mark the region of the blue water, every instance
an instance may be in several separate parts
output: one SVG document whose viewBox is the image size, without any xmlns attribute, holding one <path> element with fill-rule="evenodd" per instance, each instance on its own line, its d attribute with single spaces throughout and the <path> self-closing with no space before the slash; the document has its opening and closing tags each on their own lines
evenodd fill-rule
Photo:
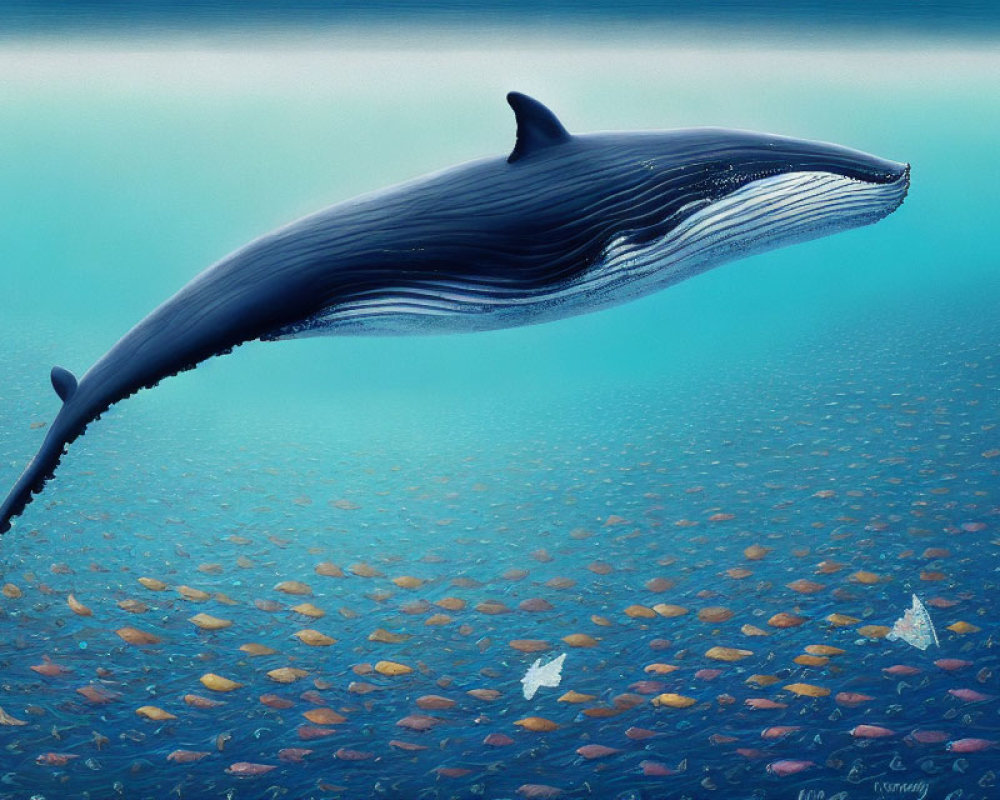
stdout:
<svg viewBox="0 0 1000 800">
<path fill-rule="evenodd" d="M 0 725 L 0 797 L 514 797 L 525 784 L 547 785 L 574 797 L 874 797 L 990 798 L 996 791 L 1000 749 L 949 753 L 947 741 L 1000 738 L 996 647 L 1000 340 L 995 134 L 1000 124 L 1000 58 L 991 45 L 913 39 L 888 48 L 869 42 L 625 37 L 589 44 L 577 37 L 366 33 L 362 31 L 231 38 L 8 40 L 1 50 L 0 235 L 5 305 L 0 321 L 0 482 L 6 490 L 38 446 L 58 406 L 47 372 L 55 362 L 81 373 L 136 321 L 206 265 L 265 230 L 340 199 L 512 146 L 513 126 L 502 93 L 514 87 L 548 102 L 572 130 L 726 125 L 835 141 L 913 164 L 913 186 L 902 209 L 878 225 L 738 262 L 628 306 L 558 323 L 467 337 L 328 339 L 249 345 L 117 405 L 72 446 L 55 479 L 0 543 L 0 708 L 24 725 Z M 915 593 L 928 603 L 941 643 L 924 652 L 860 627 L 893 625 Z M 567 653 L 562 684 L 524 700 L 519 680 L 533 660 Z M 318 739 L 299 727 L 322 702 L 346 719 Z M 664 603 L 686 607 L 680 617 L 631 618 L 624 609 Z M 842 648 L 821 667 L 794 662 L 808 644 Z M 695 699 L 689 709 L 656 708 L 649 700 L 664 691 Z M 157 636 L 155 645 L 129 645 L 114 632 L 128 625 Z M 413 674 L 393 678 L 367 672 L 380 659 L 409 665 Z M 716 644 L 753 651 L 735 664 L 705 657 Z M 337 639 L 330 647 L 309 647 L 293 635 L 309 627 Z M 276 684 L 266 672 L 291 665 L 308 673 L 294 684 Z M 766 771 L 782 758 L 814 762 L 787 778 Z M 558 730 L 532 733 L 513 724 L 532 715 L 558 723 Z M 219 694 L 198 681 L 209 672 L 243 685 Z M 893 735 L 869 740 L 850 736 L 857 724 L 886 726 Z M 226 774 L 239 761 L 275 767 L 253 778 Z M 201 612 L 233 623 L 210 633 L 188 621 Z M 436 717 L 427 733 L 396 725 L 413 713 Z M 308 583 L 311 596 L 289 596 L 275 587 L 287 580 Z M 621 751 L 589 761 L 576 751 L 593 743 Z M 830 691 L 812 699 L 782 688 L 799 682 Z M 156 723 L 135 713 L 150 704 L 177 717 Z M 807 618 L 795 628 L 767 624 L 780 611 Z M 450 709 L 420 710 L 425 694 L 454 700 Z M 176 749 L 208 753 L 193 764 L 167 760 Z M 368 640 L 378 628 L 410 637 L 396 644 Z M 707 606 L 733 612 L 721 623 L 698 619 Z M 537 654 L 509 646 L 522 638 L 547 642 Z M 76 690 L 97 686 L 111 701 L 97 705 Z M 751 698 L 772 698 L 786 708 L 751 711 Z M 313 619 L 290 610 L 306 600 L 326 613 Z M 941 743 L 920 744 L 912 731 L 943 731 Z M 184 701 L 190 693 L 224 703 L 204 710 Z M 314 751 L 295 764 L 278 755 L 295 746 Z M 644 776 L 642 761 L 659 762 L 674 774 Z M 238 648 L 251 642 L 278 652 L 253 658 Z M 767 726 L 797 726 L 780 739 L 761 738 Z M 835 697 L 846 691 L 870 696 L 853 708 Z M 323 561 L 343 568 L 343 578 L 315 574 Z M 559 701 L 569 689 L 594 698 L 578 705 Z M 571 633 L 594 637 L 590 648 L 563 643 Z M 803 578 L 821 586 L 808 595 L 787 586 Z M 266 693 L 291 701 L 283 710 L 259 702 Z M 210 600 L 186 600 L 177 587 L 206 591 Z M 530 598 L 546 599 L 549 611 L 519 609 Z M 975 689 L 987 698 L 966 702 L 952 689 Z M 970 662 L 952 671 L 933 664 L 944 657 Z M 501 692 L 492 702 L 468 696 L 474 688 Z M 778 679 L 766 688 L 746 683 L 754 673 Z M 435 606 L 447 596 L 465 601 L 461 611 Z M 858 620 L 839 628 L 825 618 L 835 612 Z M 483 744 L 489 733 L 511 737 L 506 747 Z M 907 677 L 883 671 L 895 664 L 921 670 Z M 410 590 L 392 582 L 403 575 L 424 581 Z M 678 668 L 661 676 L 644 670 L 657 662 Z M 45 656 L 66 671 L 40 675 Z M 145 589 L 139 577 L 162 580 L 165 591 Z M 70 592 L 92 615 L 71 611 Z M 510 613 L 476 610 L 490 600 Z M 362 562 L 382 576 L 351 573 Z M 392 739 L 428 748 L 402 751 Z"/>
<path fill-rule="evenodd" d="M 935 36 L 945 32 L 967 36 L 995 35 L 1000 25 L 1000 8 L 990 0 L 843 0 L 833 3 L 822 0 L 784 0 L 780 4 L 754 0 L 484 0 L 339 0 L 335 3 L 317 0 L 187 0 L 181 4 L 170 0 L 78 0 L 70 5 L 54 0 L 3 0 L 0 7 L 7 23 L 0 35 L 50 31 L 169 29 L 188 31 L 209 28 L 222 29 L 293 24 L 319 26 L 349 22 L 394 25 L 415 21 L 468 28 L 470 24 L 509 25 L 515 21 L 525 35 L 538 26 L 551 32 L 575 25 L 606 31 L 607 23 L 621 23 L 629 36 L 647 24 L 732 26 L 761 25 L 767 27 L 795 25 L 821 32 L 837 29 L 853 37 L 878 30 L 881 36 L 895 32 L 931 31 Z"/>
</svg>

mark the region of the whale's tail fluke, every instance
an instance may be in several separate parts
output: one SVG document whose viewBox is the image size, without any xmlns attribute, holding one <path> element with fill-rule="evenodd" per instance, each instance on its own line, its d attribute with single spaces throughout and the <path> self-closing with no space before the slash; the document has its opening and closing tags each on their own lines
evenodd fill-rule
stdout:
<svg viewBox="0 0 1000 800">
<path fill-rule="evenodd" d="M 55 365 L 51 371 L 50 378 L 55 391 L 64 404 L 47 432 L 41 448 L 25 469 L 0 507 L 0 535 L 11 529 L 11 520 L 20 515 L 36 494 L 41 492 L 46 482 L 52 478 L 68 445 L 83 432 L 87 422 L 81 422 L 79 409 L 69 407 L 78 387 L 77 378 L 69 370 Z"/>
<path fill-rule="evenodd" d="M 48 431 L 41 448 L 23 472 L 0 507 L 0 535 L 10 530 L 12 519 L 22 513 L 34 494 L 41 492 L 45 484 L 54 474 L 65 448 L 71 440 L 66 434 L 66 426 L 60 423 L 62 411 Z"/>
<path fill-rule="evenodd" d="M 70 444 L 84 432 L 88 424 L 98 417 L 108 405 L 97 406 L 80 392 L 77 379 L 71 371 L 59 366 L 54 366 L 49 376 L 53 387 L 63 404 L 48 429 L 40 449 L 21 474 L 0 507 L 0 535 L 10 530 L 13 519 L 23 513 L 25 508 L 53 477 L 62 457 Z"/>
</svg>

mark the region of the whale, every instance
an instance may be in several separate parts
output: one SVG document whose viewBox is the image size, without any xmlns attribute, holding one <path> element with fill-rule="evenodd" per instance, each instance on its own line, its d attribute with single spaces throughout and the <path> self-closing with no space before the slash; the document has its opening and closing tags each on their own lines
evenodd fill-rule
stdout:
<svg viewBox="0 0 1000 800">
<path fill-rule="evenodd" d="M 37 451 L 0 507 L 0 534 L 53 476 L 65 449 L 112 405 L 167 378 L 245 343 L 318 335 L 401 335 L 473 332 L 547 322 L 612 306 L 658 291 L 732 260 L 881 220 L 902 204 L 910 183 L 910 166 L 835 144 L 725 128 L 571 134 L 551 110 L 529 96 L 513 91 L 506 96 L 516 120 L 516 141 L 510 154 L 477 160 L 331 206 L 254 240 L 204 270 L 122 336 L 79 380 L 68 368 L 52 367 L 50 381 L 62 404 Z"/>
</svg>

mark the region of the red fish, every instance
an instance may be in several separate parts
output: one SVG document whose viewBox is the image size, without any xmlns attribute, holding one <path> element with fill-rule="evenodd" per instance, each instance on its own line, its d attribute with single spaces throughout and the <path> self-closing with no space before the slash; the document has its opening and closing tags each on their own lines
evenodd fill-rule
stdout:
<svg viewBox="0 0 1000 800">
<path fill-rule="evenodd" d="M 853 692 L 840 692 L 835 695 L 835 701 L 837 704 L 849 707 L 857 707 L 873 700 L 873 697 L 861 693 Z"/>
<path fill-rule="evenodd" d="M 187 704 L 196 708 L 205 709 L 215 708 L 226 704 L 224 702 L 192 694 L 186 694 L 183 698 Z"/>
<path fill-rule="evenodd" d="M 946 745 L 947 751 L 958 753 L 968 753 L 979 752 L 991 748 L 996 745 L 996 741 L 977 738 L 964 738 L 950 742 Z"/>
<path fill-rule="evenodd" d="M 228 767 L 225 771 L 229 774 L 239 776 L 255 776 L 267 773 L 276 768 L 275 766 L 249 762 L 235 762 Z"/>
<path fill-rule="evenodd" d="M 916 729 L 908 737 L 921 744 L 935 744 L 943 742 L 949 738 L 947 732 L 936 730 L 924 730 Z"/>
<path fill-rule="evenodd" d="M 304 757 L 313 753 L 313 750 L 304 748 L 284 748 L 278 751 L 277 756 L 281 761 L 288 763 L 301 763 Z"/>
<path fill-rule="evenodd" d="M 972 665 L 972 662 L 965 660 L 953 658 L 945 658 L 934 661 L 935 666 L 947 671 L 955 671 Z"/>
<path fill-rule="evenodd" d="M 770 710 L 787 708 L 787 704 L 774 701 L 767 698 L 747 698 L 744 702 L 747 707 L 753 710 Z"/>
<path fill-rule="evenodd" d="M 430 716 L 415 714 L 403 718 L 396 722 L 397 726 L 420 732 L 426 731 L 443 721 Z"/>
<path fill-rule="evenodd" d="M 580 746 L 576 751 L 577 754 L 588 760 L 605 757 L 622 752 L 618 749 L 596 744 Z"/>
<path fill-rule="evenodd" d="M 300 725 L 297 729 L 297 733 L 300 740 L 308 741 L 328 736 L 336 732 L 334 728 L 328 728 L 309 725 Z"/>
<path fill-rule="evenodd" d="M 856 738 L 882 738 L 894 736 L 895 732 L 890 729 L 881 726 L 862 724 L 851 729 L 850 734 Z"/>
<path fill-rule="evenodd" d="M 773 726 L 765 729 L 761 732 L 761 737 L 765 739 L 776 739 L 781 738 L 790 734 L 802 730 L 801 726 Z"/>
<path fill-rule="evenodd" d="M 883 672 L 889 675 L 898 676 L 912 676 L 920 673 L 922 670 L 918 668 L 906 665 L 900 665 L 896 664 L 882 669 Z"/>
<path fill-rule="evenodd" d="M 981 693 L 972 689 L 962 688 L 948 690 L 949 694 L 965 702 L 981 702 L 992 699 L 994 696 Z"/>
<path fill-rule="evenodd" d="M 91 703 L 97 705 L 107 704 L 119 698 L 120 694 L 107 690 L 102 687 L 92 684 L 77 689 L 76 691 Z"/>
<path fill-rule="evenodd" d="M 625 735 L 632 740 L 639 741 L 658 736 L 659 734 L 654 731 L 638 727 L 630 727 L 625 731 Z"/>
<path fill-rule="evenodd" d="M 644 703 L 644 699 L 640 695 L 629 693 L 625 693 L 615 696 L 611 701 L 614 708 L 621 710 L 628 710 Z"/>
<path fill-rule="evenodd" d="M 557 797 L 563 793 L 563 790 L 555 787 L 539 784 L 524 784 L 517 789 L 517 793 L 530 800 L 546 800 Z"/>
<path fill-rule="evenodd" d="M 631 690 L 639 694 L 645 695 L 658 694 L 663 692 L 666 685 L 664 682 L 652 680 L 642 680 L 634 683 L 629 686 Z"/>
<path fill-rule="evenodd" d="M 466 776 L 472 772 L 472 770 L 466 768 L 452 767 L 437 767 L 434 771 L 441 776 L 451 778 L 458 778 Z"/>
<path fill-rule="evenodd" d="M 280 710 L 291 708 L 294 704 L 294 702 L 288 699 L 272 694 L 264 694 L 259 697 L 259 701 L 268 707 Z"/>
<path fill-rule="evenodd" d="M 68 673 L 68 669 L 51 661 L 48 657 L 43 656 L 43 664 L 37 665 L 31 665 L 30 669 L 41 675 L 48 677 L 54 677 Z"/>
<path fill-rule="evenodd" d="M 814 762 L 805 760 L 778 760 L 767 765 L 767 772 L 780 777 L 784 777 L 796 774 L 809 768 L 816 765 Z"/>
<path fill-rule="evenodd" d="M 551 610 L 555 607 L 549 602 L 543 598 L 529 598 L 520 602 L 518 606 L 519 610 L 530 612 L 542 612 Z"/>
<path fill-rule="evenodd" d="M 49 752 L 37 756 L 35 762 L 40 765 L 53 766 L 65 766 L 71 760 L 79 758 L 77 754 L 68 754 Z"/>
<path fill-rule="evenodd" d="M 393 739 L 389 741 L 389 746 L 399 750 L 410 751 L 418 751 L 427 750 L 428 746 Z"/>
<path fill-rule="evenodd" d="M 677 774 L 677 770 L 673 769 L 662 763 L 650 760 L 642 760 L 639 765 L 643 772 L 644 776 L 654 777 L 667 776 Z"/>
<path fill-rule="evenodd" d="M 180 749 L 172 752 L 167 756 L 167 760 L 177 763 L 192 763 L 200 760 L 209 755 L 209 752 L 193 751 Z"/>
<path fill-rule="evenodd" d="M 374 757 L 373 752 L 355 750 L 347 748 L 340 748 L 334 753 L 334 757 L 340 760 L 351 761 L 357 761 L 368 760 Z"/>
<path fill-rule="evenodd" d="M 510 737 L 500 733 L 491 733 L 484 738 L 483 743 L 489 746 L 497 747 L 508 746 L 514 744 L 514 740 Z"/>
</svg>

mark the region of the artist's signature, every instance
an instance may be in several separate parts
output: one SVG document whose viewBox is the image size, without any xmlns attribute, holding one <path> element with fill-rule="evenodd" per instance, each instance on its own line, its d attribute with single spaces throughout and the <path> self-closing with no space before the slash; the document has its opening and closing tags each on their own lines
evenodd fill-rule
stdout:
<svg viewBox="0 0 1000 800">
<path fill-rule="evenodd" d="M 878 800 L 926 800 L 930 787 L 929 781 L 924 780 L 915 781 L 877 781 L 873 782 L 874 798 Z M 797 800 L 848 800 L 848 793 L 844 791 L 828 794 L 825 789 L 808 788 L 799 791 Z"/>
</svg>

